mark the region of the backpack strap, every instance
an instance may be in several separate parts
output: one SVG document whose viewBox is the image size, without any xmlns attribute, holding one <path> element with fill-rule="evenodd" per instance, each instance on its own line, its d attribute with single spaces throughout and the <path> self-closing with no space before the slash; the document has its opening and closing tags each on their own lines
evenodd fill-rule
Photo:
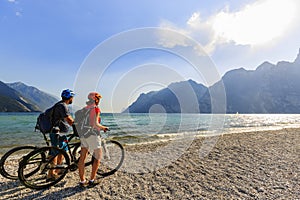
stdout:
<svg viewBox="0 0 300 200">
<path fill-rule="evenodd" d="M 90 119 L 90 113 L 92 109 L 96 108 L 96 106 L 89 108 L 86 109 L 86 111 L 84 115 L 84 116 L 85 121 L 88 116 Z"/>
<path fill-rule="evenodd" d="M 82 122 L 80 129 L 83 130 L 84 128 L 88 129 L 84 132 L 86 133 L 81 134 L 84 136 L 89 133 L 89 132 L 93 130 L 93 128 L 94 127 L 90 126 L 90 111 L 96 107 L 97 106 L 93 106 L 95 107 L 85 108 L 86 110 L 84 114 L 83 123 Z"/>
<path fill-rule="evenodd" d="M 52 108 L 50 114 L 50 120 L 53 127 L 57 124 L 60 124 L 58 123 L 62 120 L 60 119 L 56 120 L 58 121 L 53 122 L 54 117 L 54 113 L 58 104 L 59 104 L 63 101 L 60 101 L 56 103 Z"/>
<path fill-rule="evenodd" d="M 96 104 L 95 106 L 94 106 L 90 108 L 89 109 L 89 117 L 90 119 L 90 114 L 91 110 L 97 108 Z"/>
</svg>

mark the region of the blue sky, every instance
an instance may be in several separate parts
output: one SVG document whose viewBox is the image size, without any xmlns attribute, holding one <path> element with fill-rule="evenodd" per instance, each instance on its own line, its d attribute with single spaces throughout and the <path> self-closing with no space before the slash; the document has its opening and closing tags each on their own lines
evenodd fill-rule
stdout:
<svg viewBox="0 0 300 200">
<path fill-rule="evenodd" d="M 114 0 L 110 1 L 82 0 L 0 0 L 0 80 L 6 82 L 21 81 L 57 96 L 63 88 L 75 88 L 81 71 L 92 52 L 100 45 L 117 37 L 121 34 L 130 30 L 154 27 L 175 31 L 199 43 L 207 55 L 211 60 L 220 76 L 232 69 L 243 67 L 247 69 L 254 69 L 264 61 L 268 61 L 275 64 L 280 60 L 292 61 L 296 58 L 300 45 L 300 20 L 299 16 L 300 4 L 299 0 L 190 0 L 180 1 L 166 0 L 162 1 L 154 0 Z M 129 53 L 121 55 L 107 66 L 104 74 L 97 78 L 98 82 L 93 85 L 88 85 L 90 90 L 95 89 L 103 94 L 103 112 L 119 111 L 135 100 L 139 93 L 162 88 L 172 82 L 192 78 L 198 82 L 207 83 L 205 75 L 198 75 L 190 64 L 177 55 L 170 53 L 179 46 L 186 47 L 177 36 L 166 36 L 170 41 L 162 40 L 161 46 L 168 47 L 168 51 L 156 49 L 128 49 Z M 135 42 L 131 39 L 123 43 L 125 49 L 142 38 L 147 41 L 148 34 L 137 36 Z M 83 105 L 86 94 L 78 94 L 77 106 Z M 107 53 L 103 53 L 98 57 L 105 57 Z M 107 52 L 117 50 L 108 48 Z M 140 79 L 133 83 L 132 79 Z M 148 67 L 153 70 L 148 72 Z"/>
</svg>

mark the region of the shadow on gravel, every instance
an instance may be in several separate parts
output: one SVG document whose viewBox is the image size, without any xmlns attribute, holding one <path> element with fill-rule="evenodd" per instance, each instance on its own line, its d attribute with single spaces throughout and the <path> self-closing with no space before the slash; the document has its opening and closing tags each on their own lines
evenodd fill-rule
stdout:
<svg viewBox="0 0 300 200">
<path fill-rule="evenodd" d="M 3 197 L 5 195 L 11 194 L 11 195 L 20 190 L 19 185 L 21 184 L 17 181 L 8 181 L 10 182 L 0 183 L 0 197 Z"/>
<path fill-rule="evenodd" d="M 36 199 L 34 200 L 51 199 L 62 199 L 70 197 L 83 191 L 85 190 L 83 189 L 78 186 L 68 187 L 64 187 L 65 182 L 64 181 L 52 187 L 57 189 L 53 192 L 49 191 L 51 188 L 40 190 L 35 190 L 27 188 L 22 185 L 21 185 L 19 181 L 8 181 L 10 182 L 0 183 L 0 199 L 2 199 L 2 197 L 8 197 L 8 199 L 20 199 L 20 193 L 21 195 L 23 200 Z M 58 191 L 57 188 L 62 188 Z"/>
</svg>

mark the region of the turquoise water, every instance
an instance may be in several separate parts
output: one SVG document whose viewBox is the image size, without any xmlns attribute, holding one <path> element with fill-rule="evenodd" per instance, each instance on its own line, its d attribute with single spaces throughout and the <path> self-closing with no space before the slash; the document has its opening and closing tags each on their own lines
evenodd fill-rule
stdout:
<svg viewBox="0 0 300 200">
<path fill-rule="evenodd" d="M 295 128 L 300 127 L 300 115 L 257 115 L 253 114 L 245 115 L 240 114 L 236 115 L 220 115 L 198 114 L 167 114 L 102 114 L 102 124 L 110 127 L 109 137 L 113 138 L 127 144 L 146 142 L 154 142 L 160 140 L 170 140 L 180 136 L 185 136 L 189 135 L 196 136 L 203 136 L 219 134 L 226 134 L 244 132 L 281 129 L 290 127 Z M 33 145 L 45 145 L 42 134 L 34 131 L 36 120 L 39 113 L 0 113 L 0 154 L 15 146 L 30 144 Z"/>
</svg>

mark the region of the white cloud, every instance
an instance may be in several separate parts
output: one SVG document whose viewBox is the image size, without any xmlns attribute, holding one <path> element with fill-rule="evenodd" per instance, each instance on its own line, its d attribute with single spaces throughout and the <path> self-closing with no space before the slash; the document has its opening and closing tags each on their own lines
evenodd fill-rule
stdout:
<svg viewBox="0 0 300 200">
<path fill-rule="evenodd" d="M 296 16 L 295 4 L 295 0 L 266 0 L 262 1 L 258 1 L 250 5 L 247 5 L 243 10 L 236 12 L 231 13 L 226 11 L 222 11 L 212 18 L 210 23 L 215 31 L 217 37 L 223 38 L 227 41 L 233 41 L 237 44 L 248 45 L 258 45 L 266 43 L 276 38 L 281 36 L 289 27 Z"/>
<path fill-rule="evenodd" d="M 186 39 L 187 38 L 182 35 L 189 35 L 187 31 L 186 30 L 177 28 L 176 26 L 171 23 L 167 21 L 165 21 L 161 23 L 161 27 L 171 30 L 175 30 L 180 34 L 177 34 L 172 31 L 162 31 L 164 30 L 159 31 L 159 39 L 158 44 L 163 46 L 164 47 L 169 48 L 173 48 L 177 46 L 181 46 L 185 47 L 188 46 L 188 43 Z"/>
<path fill-rule="evenodd" d="M 163 45 L 161 46 L 168 48 L 173 48 L 177 46 L 185 47 L 190 46 L 192 46 L 199 55 L 201 55 L 205 54 L 205 52 L 209 51 L 209 45 L 211 45 L 211 41 L 213 40 L 213 31 L 211 26 L 210 26 L 204 21 L 200 18 L 200 12 L 199 14 L 198 12 L 193 14 L 191 18 L 187 21 L 187 27 L 181 28 L 178 27 L 170 22 L 166 21 L 161 22 L 160 26 L 163 28 L 169 29 L 178 32 L 173 34 L 169 31 L 164 32 L 160 32 L 160 34 L 159 39 L 160 37 L 159 45 Z M 197 47 L 193 41 L 191 45 L 191 40 L 194 40 L 200 43 L 202 47 L 198 46 Z M 204 51 L 203 46 L 207 48 L 204 53 Z"/>
<path fill-rule="evenodd" d="M 253 47 L 258 46 L 262 46 L 279 39 L 291 29 L 293 25 L 296 25 L 299 2 L 298 0 L 259 0 L 251 4 L 245 5 L 240 11 L 230 12 L 228 6 L 214 15 L 211 16 L 206 19 L 201 18 L 201 13 L 197 12 L 193 13 L 186 23 L 186 27 L 182 28 L 179 28 L 174 25 L 167 27 L 183 32 L 201 43 L 206 51 L 211 54 L 217 46 L 222 44 L 245 45 Z M 164 22 L 160 25 L 164 27 L 169 23 Z M 173 46 L 175 46 L 175 41 L 173 41 Z M 180 41 L 176 44 L 180 46 Z"/>
<path fill-rule="evenodd" d="M 22 16 L 21 12 L 17 12 L 14 14 L 18 17 L 21 17 Z"/>
<path fill-rule="evenodd" d="M 201 23 L 200 12 L 195 12 L 192 16 L 187 22 L 187 24 L 191 26 L 191 27 L 195 27 L 198 28 L 196 27 L 201 26 Z"/>
</svg>

